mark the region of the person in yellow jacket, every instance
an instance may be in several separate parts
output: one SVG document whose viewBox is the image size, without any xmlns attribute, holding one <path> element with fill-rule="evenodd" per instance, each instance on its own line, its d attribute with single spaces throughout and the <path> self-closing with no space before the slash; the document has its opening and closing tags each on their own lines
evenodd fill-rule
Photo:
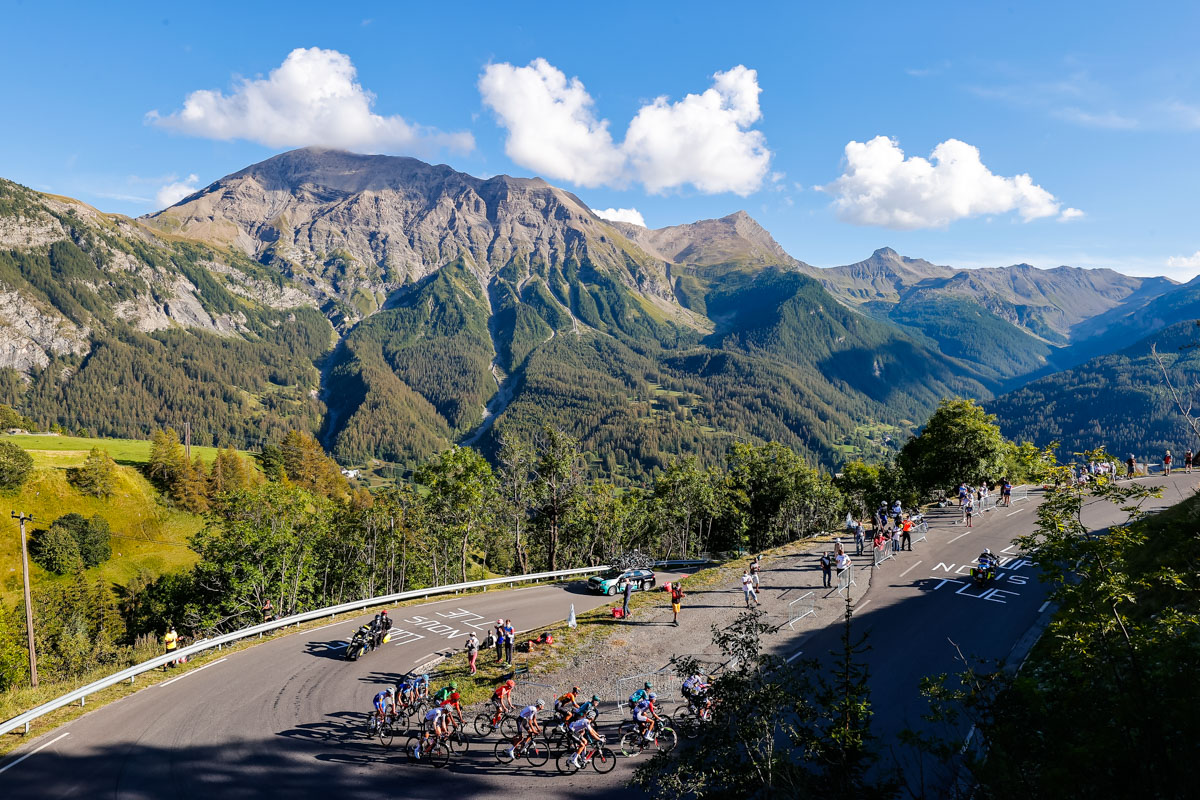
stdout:
<svg viewBox="0 0 1200 800">
<path fill-rule="evenodd" d="M 178 643 L 178 635 L 172 624 L 168 626 L 168 630 L 164 637 L 165 651 L 167 654 L 171 654 L 177 649 Z M 164 670 L 169 666 L 175 666 L 176 661 L 172 661 L 164 665 Z"/>
</svg>

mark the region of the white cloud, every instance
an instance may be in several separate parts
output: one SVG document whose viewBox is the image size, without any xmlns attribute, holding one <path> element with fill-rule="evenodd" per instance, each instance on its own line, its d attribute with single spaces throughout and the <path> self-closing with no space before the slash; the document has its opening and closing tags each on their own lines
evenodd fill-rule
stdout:
<svg viewBox="0 0 1200 800">
<path fill-rule="evenodd" d="M 1028 173 L 1005 178 L 994 174 L 981 162 L 978 148 L 952 138 L 936 146 L 929 160 L 915 156 L 906 158 L 898 143 L 884 136 L 878 136 L 865 143 L 851 141 L 845 147 L 846 165 L 843 176 L 821 188 L 834 196 L 834 205 L 840 218 L 851 223 L 901 229 L 944 227 L 957 220 L 970 217 L 1015 212 L 1025 221 L 1055 216 L 1068 220 L 1083 214 L 1076 209 L 1062 210 L 1059 201 L 1050 193 L 1034 183 Z"/>
<path fill-rule="evenodd" d="M 1082 218 L 1087 215 L 1082 210 L 1072 207 L 1068 207 L 1061 212 L 1058 218 L 1059 222 L 1065 222 Z"/>
<path fill-rule="evenodd" d="M 1074 107 L 1065 107 L 1052 112 L 1053 116 L 1088 127 L 1118 130 L 1130 130 L 1138 128 L 1140 124 L 1139 120 L 1113 111 L 1097 112 L 1090 112 Z"/>
<path fill-rule="evenodd" d="M 156 200 L 160 208 L 167 208 L 177 203 L 184 198 L 197 191 L 199 177 L 195 174 L 189 174 L 185 180 L 172 182 L 161 187 L 156 194 Z"/>
<path fill-rule="evenodd" d="M 523 68 L 504 63 L 488 65 L 479 81 L 479 89 L 484 103 L 493 109 L 508 132 L 504 151 L 515 162 L 551 178 L 566 180 L 581 186 L 590 187 L 620 182 L 625 160 L 614 144 L 606 121 L 597 119 L 592 111 L 593 101 L 579 78 L 566 79 L 565 74 L 540 57 Z"/>
<path fill-rule="evenodd" d="M 1167 259 L 1167 266 L 1171 268 L 1182 269 L 1200 269 L 1200 250 L 1190 256 L 1172 257 Z"/>
<path fill-rule="evenodd" d="M 596 118 L 593 99 L 578 78 L 567 79 L 566 75 L 543 59 L 536 59 L 524 68 L 505 63 L 488 65 L 478 83 L 483 100 L 498 116 L 500 124 L 507 129 L 506 152 L 513 161 L 550 178 L 566 180 L 582 186 L 623 186 L 639 180 L 651 194 L 690 185 L 705 193 L 733 192 L 744 196 L 760 189 L 768 174 L 771 153 L 761 132 L 749 128 L 761 118 L 757 72 L 740 65 L 713 76 L 713 86 L 700 94 L 689 94 L 673 104 L 664 95 L 641 107 L 632 120 L 622 144 L 614 143 L 607 120 Z"/>
<path fill-rule="evenodd" d="M 468 152 L 475 145 L 470 133 L 444 133 L 410 123 L 398 115 L 382 116 L 371 111 L 375 97 L 356 81 L 356 69 L 348 56 L 337 51 L 317 48 L 296 48 L 266 78 L 242 79 L 228 96 L 218 90 L 198 90 L 188 94 L 182 109 L 165 116 L 153 110 L 147 116 L 148 122 L 190 135 L 221 140 L 244 139 L 275 147 L 319 145 L 376 152 L 381 150 L 432 151 L 442 147 Z"/>
<path fill-rule="evenodd" d="M 634 224 L 643 227 L 647 227 L 642 214 L 636 208 L 607 208 L 609 209 L 594 210 L 595 214 L 603 219 Z"/>
</svg>

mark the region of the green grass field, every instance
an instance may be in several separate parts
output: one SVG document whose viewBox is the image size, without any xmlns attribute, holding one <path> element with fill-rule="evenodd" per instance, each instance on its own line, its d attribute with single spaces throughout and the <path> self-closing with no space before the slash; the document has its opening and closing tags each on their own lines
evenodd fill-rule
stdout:
<svg viewBox="0 0 1200 800">
<path fill-rule="evenodd" d="M 0 440 L 15 443 L 30 453 L 38 466 L 69 467 L 81 465 L 88 452 L 94 447 L 104 450 L 119 464 L 131 465 L 148 463 L 152 443 L 148 440 L 87 438 L 70 436 L 19 434 L 0 436 Z M 197 453 L 209 464 L 215 459 L 217 448 L 192 446 L 193 457 Z"/>
<path fill-rule="evenodd" d="M 142 570 L 155 576 L 193 564 L 197 555 L 187 547 L 188 538 L 203 526 L 204 518 L 166 507 L 139 467 L 149 461 L 150 441 L 115 439 L 97 439 L 61 436 L 15 435 L 0 438 L 20 445 L 34 457 L 35 470 L 19 494 L 3 496 L 7 509 L 35 515 L 33 525 L 27 525 L 27 534 L 50 525 L 57 518 L 73 511 L 88 517 L 99 513 L 109 523 L 112 533 L 112 559 L 84 573 L 89 579 L 122 585 Z M 106 450 L 118 463 L 115 495 L 103 500 L 80 494 L 68 481 L 68 469 L 81 465 L 92 446 Z M 9 604 L 16 602 L 21 594 L 20 546 L 17 522 L 4 513 L 0 526 L 0 601 Z M 31 579 L 34 585 L 46 582 L 74 580 L 72 576 L 57 576 L 46 572 L 31 561 Z M 193 447 L 208 462 L 215 458 L 216 449 Z"/>
</svg>

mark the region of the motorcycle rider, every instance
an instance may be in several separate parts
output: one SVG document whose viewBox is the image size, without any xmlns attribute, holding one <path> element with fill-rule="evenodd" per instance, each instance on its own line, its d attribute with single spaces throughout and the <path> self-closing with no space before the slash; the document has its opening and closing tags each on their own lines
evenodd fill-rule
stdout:
<svg viewBox="0 0 1200 800">
<path fill-rule="evenodd" d="M 989 548 L 985 548 L 978 558 L 978 569 L 982 571 L 984 575 L 990 575 L 997 565 L 996 559 Z"/>
</svg>

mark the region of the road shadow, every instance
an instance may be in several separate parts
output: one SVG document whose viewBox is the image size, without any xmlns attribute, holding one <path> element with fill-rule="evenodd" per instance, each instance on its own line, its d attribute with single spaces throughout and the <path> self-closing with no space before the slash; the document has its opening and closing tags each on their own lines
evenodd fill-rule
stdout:
<svg viewBox="0 0 1200 800">
<path fill-rule="evenodd" d="M 310 641 L 305 644 L 305 654 L 313 657 L 337 660 L 345 660 L 345 651 L 348 643 L 343 640 L 331 640 L 326 642 L 316 641 Z"/>
</svg>

